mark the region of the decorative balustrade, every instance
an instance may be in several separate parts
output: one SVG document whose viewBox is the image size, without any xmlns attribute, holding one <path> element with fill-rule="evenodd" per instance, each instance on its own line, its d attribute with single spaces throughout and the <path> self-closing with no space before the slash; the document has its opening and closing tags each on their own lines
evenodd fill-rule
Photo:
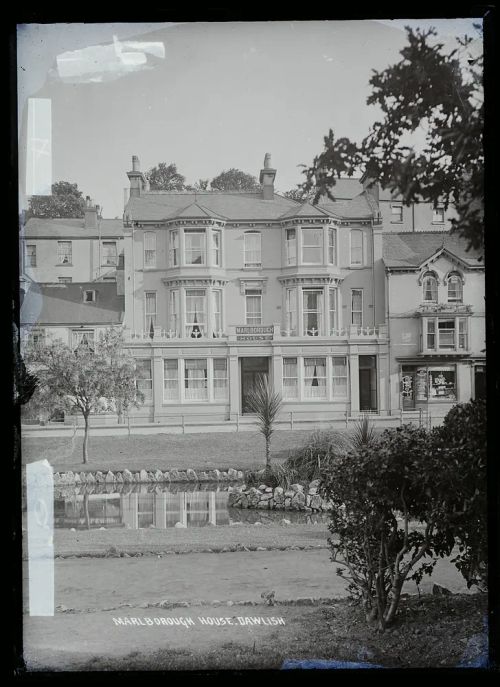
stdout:
<svg viewBox="0 0 500 687">
<path fill-rule="evenodd" d="M 146 341 L 164 342 L 173 340 L 190 342 L 194 340 L 202 342 L 217 340 L 226 340 L 230 342 L 248 341 L 263 342 L 283 338 L 295 338 L 308 339 L 312 338 L 333 339 L 387 339 L 387 325 L 361 327 L 353 325 L 347 327 L 331 329 L 324 333 L 313 328 L 304 335 L 297 334 L 296 330 L 282 328 L 278 323 L 273 325 L 254 326 L 232 325 L 227 327 L 227 331 L 205 332 L 199 329 L 183 336 L 181 331 L 157 328 L 146 330 L 126 330 L 126 339 L 133 342 Z"/>
<path fill-rule="evenodd" d="M 466 314 L 472 312 L 472 306 L 467 304 L 457 303 L 421 303 L 418 309 L 418 312 L 424 314 L 438 313 L 445 314 Z"/>
</svg>

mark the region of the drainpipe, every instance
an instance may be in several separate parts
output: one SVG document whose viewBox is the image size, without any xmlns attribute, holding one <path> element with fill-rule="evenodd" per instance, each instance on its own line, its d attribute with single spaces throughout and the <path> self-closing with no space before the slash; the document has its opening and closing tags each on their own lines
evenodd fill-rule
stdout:
<svg viewBox="0 0 500 687">
<path fill-rule="evenodd" d="M 386 297 L 386 316 L 387 328 L 388 350 L 388 391 L 389 411 L 393 410 L 392 409 L 392 399 L 391 388 L 392 384 L 391 375 L 391 336 L 390 323 L 389 294 L 389 290 L 390 272 L 385 269 L 385 275 L 386 287 L 385 291 Z"/>
</svg>

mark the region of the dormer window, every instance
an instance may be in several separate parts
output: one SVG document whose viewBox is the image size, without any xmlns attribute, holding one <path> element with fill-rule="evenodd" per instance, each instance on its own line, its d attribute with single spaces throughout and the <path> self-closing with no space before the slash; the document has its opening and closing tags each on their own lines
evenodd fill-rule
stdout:
<svg viewBox="0 0 500 687">
<path fill-rule="evenodd" d="M 451 273 L 448 278 L 448 302 L 453 303 L 463 303 L 463 284 L 461 276 L 457 273 Z"/>
<path fill-rule="evenodd" d="M 436 303 L 438 299 L 438 284 L 437 279 L 433 273 L 427 273 L 423 279 L 423 302 L 429 302 Z"/>
<path fill-rule="evenodd" d="M 96 298 L 96 294 L 95 290 L 85 290 L 84 293 L 84 303 L 90 303 L 95 302 Z"/>
</svg>

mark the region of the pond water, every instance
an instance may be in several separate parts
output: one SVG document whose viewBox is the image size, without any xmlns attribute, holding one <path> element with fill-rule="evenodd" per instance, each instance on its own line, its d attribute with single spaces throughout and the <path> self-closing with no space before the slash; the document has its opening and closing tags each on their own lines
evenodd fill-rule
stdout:
<svg viewBox="0 0 500 687">
<path fill-rule="evenodd" d="M 327 522 L 327 514 L 286 511 L 259 510 L 228 508 L 228 486 L 203 484 L 154 485 L 122 485 L 118 488 L 112 485 L 69 487 L 56 487 L 54 495 L 54 527 L 82 529 L 113 528 L 144 529 L 148 528 L 165 529 L 180 523 L 186 527 L 229 526 L 239 523 L 279 523 L 284 517 L 293 523 Z"/>
</svg>

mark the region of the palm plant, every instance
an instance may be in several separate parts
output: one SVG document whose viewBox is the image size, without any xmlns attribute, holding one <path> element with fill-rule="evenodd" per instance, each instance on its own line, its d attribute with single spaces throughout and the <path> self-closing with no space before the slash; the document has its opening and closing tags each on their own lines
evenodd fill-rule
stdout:
<svg viewBox="0 0 500 687">
<path fill-rule="evenodd" d="M 271 463 L 270 449 L 271 441 L 271 437 L 274 431 L 274 426 L 276 418 L 282 406 L 282 399 L 280 394 L 275 392 L 266 375 L 259 375 L 254 386 L 249 392 L 247 398 L 247 402 L 249 410 L 257 415 L 259 430 L 265 439 L 266 445 L 266 470 L 270 469 Z"/>
<path fill-rule="evenodd" d="M 371 446 L 374 442 L 376 437 L 375 432 L 375 428 L 367 415 L 363 415 L 357 422 L 351 435 L 350 441 L 354 450 L 359 450 L 363 448 Z"/>
</svg>

